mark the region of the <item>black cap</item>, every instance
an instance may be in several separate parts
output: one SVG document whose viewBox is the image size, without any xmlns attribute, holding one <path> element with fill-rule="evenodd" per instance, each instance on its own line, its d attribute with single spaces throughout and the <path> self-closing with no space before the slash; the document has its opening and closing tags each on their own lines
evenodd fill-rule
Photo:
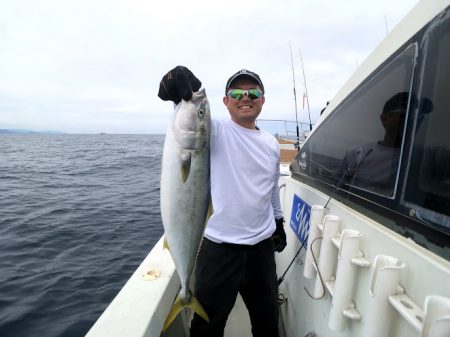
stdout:
<svg viewBox="0 0 450 337">
<path fill-rule="evenodd" d="M 396 110 L 403 111 L 403 113 L 405 113 L 407 109 L 409 97 L 409 92 L 399 92 L 386 101 L 383 107 L 383 112 L 393 111 Z"/>
<path fill-rule="evenodd" d="M 229 89 L 232 82 L 238 78 L 243 77 L 249 78 L 259 85 L 264 94 L 264 87 L 260 78 L 258 74 L 255 73 L 245 69 L 242 69 L 233 75 L 229 78 L 226 84 L 225 93 L 226 94 Z"/>
</svg>

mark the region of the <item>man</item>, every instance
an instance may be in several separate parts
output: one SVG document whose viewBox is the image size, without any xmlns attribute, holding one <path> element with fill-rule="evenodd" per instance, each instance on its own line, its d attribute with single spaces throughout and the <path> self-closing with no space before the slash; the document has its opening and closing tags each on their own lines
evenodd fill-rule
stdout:
<svg viewBox="0 0 450 337">
<path fill-rule="evenodd" d="M 191 326 L 191 337 L 206 336 L 210 337 L 223 336 L 225 326 L 228 316 L 234 305 L 238 292 L 242 296 L 250 315 L 253 336 L 278 337 L 277 281 L 274 254 L 274 250 L 280 252 L 286 247 L 286 237 L 283 227 L 283 217 L 280 205 L 278 184 L 279 170 L 279 146 L 274 137 L 258 128 L 256 122 L 265 101 L 264 88 L 259 75 L 247 70 L 240 70 L 227 81 L 223 101 L 229 112 L 231 119 L 223 121 L 212 118 L 211 135 L 211 193 L 213 212 L 205 228 L 204 238 L 196 264 L 196 296 L 210 318 L 209 324 L 195 313 Z M 177 104 L 183 99 L 188 101 L 192 96 L 192 92 L 200 89 L 201 83 L 186 67 L 176 67 L 164 76 L 160 84 L 159 97 L 165 100 L 170 100 Z"/>
<path fill-rule="evenodd" d="M 405 116 L 408 106 L 409 96 L 409 92 L 399 92 L 386 101 L 379 119 L 384 130 L 383 135 L 383 139 L 369 143 L 361 144 L 356 147 L 349 150 L 344 155 L 339 172 L 340 176 L 347 174 L 346 180 L 347 184 L 385 196 L 392 196 L 394 192 L 395 182 L 399 168 L 400 150 L 404 128 Z"/>
</svg>

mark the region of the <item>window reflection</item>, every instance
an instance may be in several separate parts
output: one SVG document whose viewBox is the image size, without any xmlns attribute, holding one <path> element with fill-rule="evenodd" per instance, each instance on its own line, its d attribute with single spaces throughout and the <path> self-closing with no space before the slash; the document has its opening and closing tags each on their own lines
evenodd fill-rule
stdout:
<svg viewBox="0 0 450 337">
<path fill-rule="evenodd" d="M 450 229 L 450 139 L 449 133 L 450 117 L 450 97 L 449 93 L 450 83 L 450 60 L 448 56 L 450 52 L 450 13 L 442 17 L 439 25 L 433 26 L 429 33 L 426 47 L 428 51 L 424 60 L 420 102 L 416 122 L 415 134 L 405 193 L 405 205 L 414 211 L 417 217 L 423 221 L 445 228 L 448 233 Z"/>
<path fill-rule="evenodd" d="M 374 143 L 369 143 L 365 144 L 346 152 L 340 170 L 340 174 L 346 174 L 346 181 L 348 185 L 359 187 L 386 196 L 392 196 L 394 192 L 395 181 L 397 174 L 400 155 L 400 149 L 408 104 L 409 92 L 399 92 L 393 96 L 384 104 L 383 109 L 380 115 L 380 122 L 384 129 L 384 133 L 383 138 Z"/>
<path fill-rule="evenodd" d="M 400 155 L 400 149 L 402 140 L 409 95 L 409 92 L 401 92 L 392 96 L 384 105 L 381 113 L 379 119 L 384 130 L 383 138 L 375 142 L 363 144 L 346 152 L 340 170 L 340 174 L 347 172 L 346 181 L 348 185 L 368 190 L 386 196 L 392 196 L 394 192 L 395 183 L 397 175 Z"/>
<path fill-rule="evenodd" d="M 371 77 L 359 88 L 339 107 L 325 121 L 306 143 L 301 152 L 305 152 L 305 160 L 302 170 L 311 176 L 329 184 L 354 191 L 362 190 L 379 195 L 390 197 L 394 195 L 403 135 L 405 126 L 405 117 L 411 85 L 414 63 L 414 58 L 417 46 L 411 45 Z M 342 177 L 349 164 L 352 172 L 348 170 L 347 177 Z M 357 175 L 354 171 L 358 165 Z"/>
</svg>

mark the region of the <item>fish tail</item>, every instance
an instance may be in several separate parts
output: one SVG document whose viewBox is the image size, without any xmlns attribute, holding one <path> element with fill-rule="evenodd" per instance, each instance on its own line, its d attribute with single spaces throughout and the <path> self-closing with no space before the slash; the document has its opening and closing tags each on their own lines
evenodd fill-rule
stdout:
<svg viewBox="0 0 450 337">
<path fill-rule="evenodd" d="M 163 249 L 166 249 L 170 251 L 169 245 L 166 239 L 167 238 L 164 238 L 163 245 Z"/>
<path fill-rule="evenodd" d="M 190 308 L 201 317 L 206 321 L 209 323 L 209 318 L 207 314 L 200 303 L 197 299 L 196 297 L 192 297 L 191 303 L 189 305 Z"/>
<path fill-rule="evenodd" d="M 195 297 L 191 297 L 191 300 L 184 304 L 182 302 L 178 295 L 167 317 L 163 329 L 164 333 L 167 329 L 175 319 L 178 314 L 185 308 L 189 307 L 190 308 L 201 317 L 209 323 L 209 318 L 199 301 Z"/>
</svg>

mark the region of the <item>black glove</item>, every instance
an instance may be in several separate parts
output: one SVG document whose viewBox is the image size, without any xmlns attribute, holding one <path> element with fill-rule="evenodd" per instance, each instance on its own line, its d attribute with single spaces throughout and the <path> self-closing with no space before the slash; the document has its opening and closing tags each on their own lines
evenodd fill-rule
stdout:
<svg viewBox="0 0 450 337">
<path fill-rule="evenodd" d="M 278 252 L 282 252 L 286 246 L 287 245 L 286 238 L 286 233 L 285 233 L 283 224 L 284 222 L 284 218 L 280 218 L 275 220 L 276 224 L 276 229 L 272 236 L 272 239 L 274 247 L 274 251 Z"/>
<path fill-rule="evenodd" d="M 201 86 L 201 81 L 197 79 L 193 73 L 187 68 L 183 66 L 177 66 L 166 74 L 161 80 L 158 95 L 162 100 L 166 101 L 170 100 L 177 104 L 183 99 L 187 101 L 192 98 L 192 93 L 198 91 Z"/>
</svg>

